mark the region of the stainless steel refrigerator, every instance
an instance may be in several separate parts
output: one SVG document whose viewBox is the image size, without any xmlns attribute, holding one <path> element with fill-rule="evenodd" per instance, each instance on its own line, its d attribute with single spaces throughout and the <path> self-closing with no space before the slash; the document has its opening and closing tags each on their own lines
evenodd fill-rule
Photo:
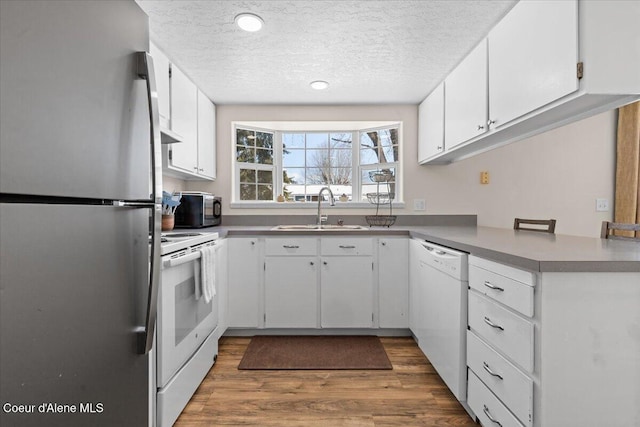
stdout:
<svg viewBox="0 0 640 427">
<path fill-rule="evenodd" d="M 147 53 L 149 46 L 148 18 L 134 1 L 41 1 L 0 1 L 0 405 L 0 426 L 147 426 L 150 420 L 149 369 L 159 272 L 161 195 L 160 155 L 157 104 L 152 62 Z"/>
</svg>

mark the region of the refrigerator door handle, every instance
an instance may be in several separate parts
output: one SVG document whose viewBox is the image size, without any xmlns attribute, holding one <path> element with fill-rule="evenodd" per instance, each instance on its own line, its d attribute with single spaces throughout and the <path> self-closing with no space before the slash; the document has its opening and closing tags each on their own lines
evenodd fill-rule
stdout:
<svg viewBox="0 0 640 427">
<path fill-rule="evenodd" d="M 145 354 L 151 350 L 153 343 L 156 322 L 158 291 L 160 283 L 160 272 L 162 195 L 162 181 L 161 140 L 159 124 L 159 115 L 156 82 L 153 64 L 153 59 L 148 52 L 137 52 L 137 75 L 146 81 L 148 108 L 150 119 L 150 141 L 152 198 L 153 202 L 152 217 L 153 229 L 151 237 L 150 274 L 148 289 L 148 297 L 144 329 L 139 330 L 138 353 Z"/>
</svg>

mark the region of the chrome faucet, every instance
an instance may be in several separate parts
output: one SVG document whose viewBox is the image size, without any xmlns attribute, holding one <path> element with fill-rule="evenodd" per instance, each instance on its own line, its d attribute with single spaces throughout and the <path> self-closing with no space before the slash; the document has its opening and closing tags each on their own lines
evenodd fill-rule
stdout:
<svg viewBox="0 0 640 427">
<path fill-rule="evenodd" d="M 326 217 L 322 218 L 321 213 L 321 201 L 323 200 L 322 195 L 322 194 L 325 190 L 329 192 L 329 200 L 330 206 L 335 206 L 335 202 L 333 193 L 329 187 L 322 187 L 319 192 L 318 195 L 318 203 L 317 220 L 316 224 L 318 225 L 318 228 L 322 228 L 322 225 L 323 219 L 326 221 Z"/>
</svg>

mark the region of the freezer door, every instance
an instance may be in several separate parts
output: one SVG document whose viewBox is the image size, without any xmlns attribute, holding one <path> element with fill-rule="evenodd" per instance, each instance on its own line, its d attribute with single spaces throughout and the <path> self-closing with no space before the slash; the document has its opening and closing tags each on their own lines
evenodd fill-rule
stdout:
<svg viewBox="0 0 640 427">
<path fill-rule="evenodd" d="M 7 193 L 111 199 L 149 199 L 150 153 L 149 118 L 144 80 L 138 79 L 136 52 L 149 50 L 148 18 L 134 1 L 69 2 L 35 1 L 0 2 L 0 157 L 0 192 Z"/>
<path fill-rule="evenodd" d="M 148 228 L 149 210 L 117 208 L 105 206 L 85 206 L 0 204 L 0 402 L 18 405 L 35 405 L 35 413 L 15 413 L 0 410 L 0 426 L 146 426 L 148 421 L 149 385 L 148 371 L 149 355 L 138 355 L 136 327 L 143 324 L 146 313 L 149 251 Z M 40 413 L 39 404 L 54 403 L 75 406 L 75 412 L 66 413 L 50 412 Z"/>
</svg>

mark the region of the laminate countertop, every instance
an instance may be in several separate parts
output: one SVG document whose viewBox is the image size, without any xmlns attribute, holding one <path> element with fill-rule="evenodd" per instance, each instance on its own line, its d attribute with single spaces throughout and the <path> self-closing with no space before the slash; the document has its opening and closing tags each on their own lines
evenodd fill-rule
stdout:
<svg viewBox="0 0 640 427">
<path fill-rule="evenodd" d="M 219 226 L 210 228 L 196 230 L 202 232 L 218 232 L 220 237 L 281 236 L 333 236 L 337 235 L 364 236 L 407 236 L 441 245 L 494 261 L 537 272 L 640 272 L 640 243 L 631 241 L 613 240 L 499 228 L 477 226 L 393 226 L 389 228 L 374 227 L 366 230 L 325 231 L 307 230 L 273 230 L 273 226 Z"/>
</svg>

